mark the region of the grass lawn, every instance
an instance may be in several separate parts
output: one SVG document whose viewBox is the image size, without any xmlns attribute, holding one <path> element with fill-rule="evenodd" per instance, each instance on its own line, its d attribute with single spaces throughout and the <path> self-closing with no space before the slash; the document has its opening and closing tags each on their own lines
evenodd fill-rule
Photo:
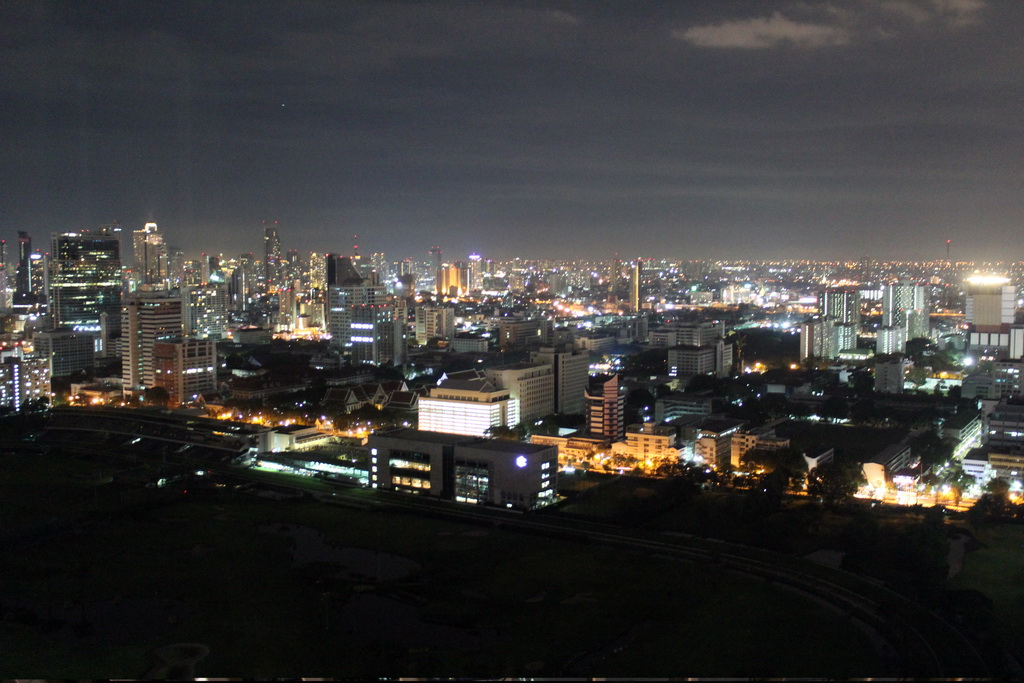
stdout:
<svg viewBox="0 0 1024 683">
<path fill-rule="evenodd" d="M 149 605 L 118 627 L 96 623 L 96 634 L 43 633 L 36 627 L 0 620 L 4 655 L 0 660 L 0 677 L 42 676 L 60 678 L 139 677 L 148 670 L 147 651 L 173 642 L 201 642 L 212 650 L 196 669 L 197 676 L 291 677 L 296 676 L 591 676 L 878 675 L 880 663 L 865 635 L 831 611 L 776 586 L 702 566 L 601 546 L 556 540 L 384 510 L 356 510 L 309 502 L 278 502 L 235 493 L 219 492 L 184 496 L 176 503 L 99 524 L 57 541 L 23 548 L 0 558 L 1 596 L 19 595 L 46 605 L 88 605 L 111 600 Z M 336 578 L 337 567 L 316 563 L 293 568 L 288 536 L 260 532 L 257 527 L 269 521 L 316 528 L 334 546 L 380 550 L 415 560 L 420 569 L 390 582 Z M 184 617 L 171 621 L 162 610 L 164 605 L 184 605 Z M 353 616 L 357 605 L 377 605 L 371 612 Z"/>
<path fill-rule="evenodd" d="M 7 529 L 20 525 L 92 510 L 106 502 L 111 485 L 101 482 L 103 477 L 111 475 L 114 470 L 113 466 L 69 458 L 60 458 L 60 467 L 54 467 L 52 457 L 20 452 L 0 452 L 0 529 Z M 59 506 L 54 505 L 55 500 L 61 501 Z"/>
<path fill-rule="evenodd" d="M 1006 645 L 1019 660 L 1024 660 L 1024 624 L 1021 620 L 1021 614 L 1024 609 L 1024 526 L 1007 523 L 986 527 L 975 535 L 984 547 L 970 552 L 965 556 L 963 569 L 949 581 L 952 589 L 973 589 L 982 593 L 992 601 L 995 613 L 999 619 Z"/>
</svg>

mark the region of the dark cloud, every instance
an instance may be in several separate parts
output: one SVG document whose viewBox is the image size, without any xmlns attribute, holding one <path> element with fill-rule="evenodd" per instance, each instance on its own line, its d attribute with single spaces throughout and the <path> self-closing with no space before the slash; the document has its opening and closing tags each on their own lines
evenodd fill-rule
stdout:
<svg viewBox="0 0 1024 683">
<path fill-rule="evenodd" d="M 437 243 L 454 254 L 477 249 L 497 256 L 599 256 L 617 251 L 682 256 L 928 256 L 952 234 L 982 255 L 1013 257 L 1021 213 L 1021 52 L 1016 35 L 1024 6 L 975 0 L 777 2 L 768 12 L 760 2 L 646 3 L 642 9 L 616 2 L 190 2 L 25 2 L 0 5 L 4 146 L 1 233 L 27 228 L 36 235 L 118 219 L 130 227 L 155 219 L 179 245 L 197 251 L 257 249 L 260 219 L 282 220 L 285 246 L 307 250 L 344 249 L 358 232 L 363 249 L 415 256 Z"/>
</svg>

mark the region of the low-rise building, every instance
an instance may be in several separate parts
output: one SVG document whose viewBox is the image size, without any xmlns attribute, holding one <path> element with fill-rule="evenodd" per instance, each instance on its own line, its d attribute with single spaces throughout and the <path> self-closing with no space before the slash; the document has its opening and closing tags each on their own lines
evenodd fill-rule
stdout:
<svg viewBox="0 0 1024 683">
<path fill-rule="evenodd" d="M 676 446 L 677 431 L 673 426 L 650 422 L 642 424 L 634 424 L 626 427 L 625 441 L 612 444 L 612 454 L 632 459 L 649 465 L 653 463 L 671 461 L 676 463 L 679 459 L 679 450 Z"/>
<path fill-rule="evenodd" d="M 790 447 L 790 440 L 775 435 L 775 423 L 767 426 L 737 432 L 732 435 L 730 446 L 730 463 L 733 469 L 740 467 L 743 456 L 752 450 L 757 449 L 764 451 L 777 451 Z"/>
<path fill-rule="evenodd" d="M 596 454 L 602 451 L 606 446 L 604 439 L 583 436 L 573 433 L 569 435 L 560 436 L 533 434 L 530 438 L 530 444 L 555 446 L 558 448 L 559 462 L 565 466 L 575 467 L 588 465 Z"/>
<path fill-rule="evenodd" d="M 965 474 L 974 477 L 975 483 L 982 486 L 996 476 L 989 462 L 989 449 L 986 447 L 979 447 L 970 450 L 964 457 L 962 461 L 962 469 Z"/>
<path fill-rule="evenodd" d="M 309 450 L 323 446 L 334 441 L 334 437 L 330 433 L 320 432 L 316 426 L 302 425 L 288 425 L 272 428 L 267 439 L 267 447 L 270 452 L 295 451 Z"/>
<path fill-rule="evenodd" d="M 942 425 L 942 435 L 944 439 L 954 442 L 952 460 L 956 462 L 961 462 L 966 454 L 972 449 L 981 445 L 982 435 L 982 422 L 981 413 L 974 411 L 961 411 L 947 418 Z"/>
<path fill-rule="evenodd" d="M 488 351 L 489 340 L 479 335 L 467 334 L 457 334 L 451 339 L 450 346 L 451 351 L 455 353 L 484 353 Z"/>
<path fill-rule="evenodd" d="M 705 418 L 697 425 L 693 448 L 693 453 L 695 459 L 719 470 L 727 470 L 731 464 L 732 438 L 746 423 L 746 421 L 726 418 Z"/>
<path fill-rule="evenodd" d="M 655 401 L 655 421 L 659 423 L 668 421 L 684 415 L 694 415 L 707 416 L 713 412 L 713 398 L 710 391 L 703 392 L 682 392 L 669 394 Z"/>
<path fill-rule="evenodd" d="M 484 436 L 494 427 L 515 427 L 518 407 L 509 390 L 497 388 L 486 379 L 447 379 L 438 386 L 430 388 L 428 396 L 418 399 L 419 430 L 474 436 Z"/>
<path fill-rule="evenodd" d="M 391 429 L 376 432 L 368 438 L 371 460 L 371 486 L 466 503 L 483 504 L 526 510 L 549 504 L 556 499 L 558 460 L 557 447 L 491 439 L 469 438 L 465 436 L 409 429 Z"/>
</svg>

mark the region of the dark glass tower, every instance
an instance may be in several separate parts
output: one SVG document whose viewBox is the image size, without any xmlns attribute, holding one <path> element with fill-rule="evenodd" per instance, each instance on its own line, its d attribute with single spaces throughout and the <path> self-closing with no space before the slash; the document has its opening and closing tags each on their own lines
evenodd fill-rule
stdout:
<svg viewBox="0 0 1024 683">
<path fill-rule="evenodd" d="M 55 234 L 52 240 L 52 274 L 50 282 L 50 308 L 56 326 L 67 326 L 81 330 L 98 331 L 103 313 L 108 314 L 108 322 L 118 328 L 121 316 L 121 270 L 119 229 L 105 227 L 98 230 Z"/>
</svg>

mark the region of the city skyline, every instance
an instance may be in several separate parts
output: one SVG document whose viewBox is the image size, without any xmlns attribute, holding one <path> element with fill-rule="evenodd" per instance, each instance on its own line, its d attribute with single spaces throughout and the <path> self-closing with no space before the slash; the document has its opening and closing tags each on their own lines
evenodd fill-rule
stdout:
<svg viewBox="0 0 1024 683">
<path fill-rule="evenodd" d="M 1024 17 L 1021 5 L 973 0 L 892 0 L 887 2 L 651 4 L 638 8 L 608 3 L 289 3 L 189 3 L 183 7 L 152 3 L 21 3 L 4 6 L 5 124 L 10 140 L 0 158 L 11 179 L 2 190 L 5 237 L 25 229 L 42 245 L 49 234 L 118 222 L 129 232 L 156 221 L 175 245 L 207 252 L 262 252 L 261 220 L 279 220 L 284 249 L 345 252 L 358 233 L 363 251 L 415 256 L 438 244 L 446 253 L 591 258 L 661 254 L 674 258 L 870 258 L 941 259 L 951 238 L 954 259 L 1024 259 L 1010 247 L 1021 223 L 1020 49 L 1012 32 Z"/>
</svg>

